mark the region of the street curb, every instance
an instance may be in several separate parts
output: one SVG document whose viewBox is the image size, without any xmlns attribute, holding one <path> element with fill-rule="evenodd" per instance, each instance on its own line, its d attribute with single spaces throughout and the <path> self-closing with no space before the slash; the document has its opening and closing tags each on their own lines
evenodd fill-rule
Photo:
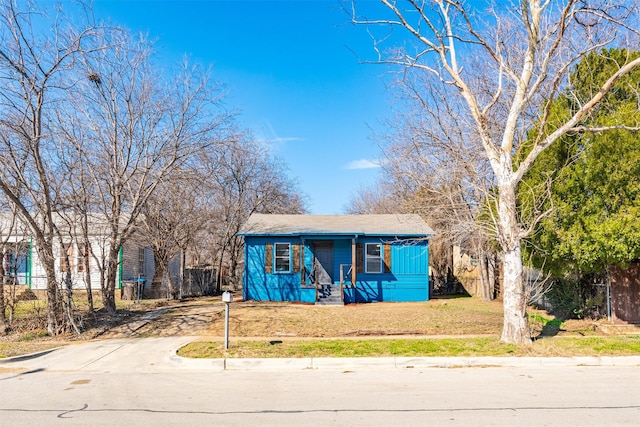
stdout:
<svg viewBox="0 0 640 427">
<path fill-rule="evenodd" d="M 415 369 L 438 368 L 458 368 L 517 367 L 540 367 L 563 366 L 571 367 L 582 366 L 588 367 L 607 366 L 622 366 L 627 367 L 640 366 L 640 356 L 588 356 L 566 357 L 386 357 L 372 358 L 368 357 L 358 358 L 243 358 L 195 359 L 178 356 L 174 353 L 171 357 L 172 364 L 181 369 L 230 371 L 249 370 L 271 371 L 276 370 L 344 370 L 367 369 Z"/>
<path fill-rule="evenodd" d="M 64 347 L 62 346 L 60 347 L 55 347 L 50 349 L 32 353 L 28 354 L 15 356 L 4 358 L 0 358 L 0 364 L 7 363 L 18 362 L 32 359 L 46 355 L 50 353 Z"/>
</svg>

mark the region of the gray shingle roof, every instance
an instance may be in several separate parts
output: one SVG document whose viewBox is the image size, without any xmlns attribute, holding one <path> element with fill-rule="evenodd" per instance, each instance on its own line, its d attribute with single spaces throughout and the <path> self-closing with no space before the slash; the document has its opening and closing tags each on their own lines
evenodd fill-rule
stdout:
<svg viewBox="0 0 640 427">
<path fill-rule="evenodd" d="M 436 234 L 419 215 L 411 214 L 354 215 L 286 215 L 252 214 L 238 234 L 250 236 L 278 235 L 329 234 L 353 235 L 412 236 L 426 237 Z"/>
</svg>

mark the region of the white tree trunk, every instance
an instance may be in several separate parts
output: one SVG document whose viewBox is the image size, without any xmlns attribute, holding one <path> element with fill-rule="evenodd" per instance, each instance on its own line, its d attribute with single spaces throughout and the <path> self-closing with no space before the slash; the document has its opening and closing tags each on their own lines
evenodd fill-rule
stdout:
<svg viewBox="0 0 640 427">
<path fill-rule="evenodd" d="M 516 207 L 515 185 L 510 184 L 510 179 L 501 175 L 500 180 L 498 215 L 498 220 L 501 244 L 503 251 L 503 296 L 504 318 L 501 340 L 506 343 L 517 344 L 531 344 L 531 336 L 526 312 L 527 300 L 523 279 L 523 269 L 520 230 L 516 214 Z"/>
<path fill-rule="evenodd" d="M 521 255 L 521 248 L 519 242 L 517 247 L 504 253 L 503 295 L 504 317 L 503 329 L 501 339 L 504 343 L 521 344 L 531 344 L 531 339 L 530 328 L 529 328 L 526 310 L 527 297 L 522 276 L 523 269 Z"/>
</svg>

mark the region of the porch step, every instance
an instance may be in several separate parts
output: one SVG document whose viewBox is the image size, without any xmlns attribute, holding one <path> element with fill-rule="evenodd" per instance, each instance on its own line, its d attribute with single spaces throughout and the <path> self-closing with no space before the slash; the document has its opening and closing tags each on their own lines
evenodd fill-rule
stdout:
<svg viewBox="0 0 640 427">
<path fill-rule="evenodd" d="M 316 300 L 316 305 L 344 305 L 344 303 L 340 297 L 338 296 L 333 296 L 331 297 L 320 297 L 317 302 Z"/>
<path fill-rule="evenodd" d="M 332 285 L 318 285 L 318 299 L 315 304 L 318 305 L 344 305 L 340 293 L 340 287 Z"/>
</svg>

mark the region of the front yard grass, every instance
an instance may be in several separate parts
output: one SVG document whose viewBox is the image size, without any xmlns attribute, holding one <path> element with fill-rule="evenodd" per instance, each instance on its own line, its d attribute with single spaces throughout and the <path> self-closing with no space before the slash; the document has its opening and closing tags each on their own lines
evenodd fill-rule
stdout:
<svg viewBox="0 0 640 427">
<path fill-rule="evenodd" d="M 497 337 L 430 338 L 424 339 L 334 339 L 306 340 L 241 340 L 231 343 L 228 350 L 224 350 L 222 341 L 197 341 L 182 347 L 178 352 L 178 356 L 197 358 L 291 358 L 314 357 L 423 357 L 436 356 L 441 357 L 464 356 L 538 356 L 542 357 L 561 356 L 619 356 L 640 354 L 640 336 L 618 336 L 614 337 L 559 337 L 538 339 L 529 347 L 522 347 L 501 343 Z"/>
</svg>

